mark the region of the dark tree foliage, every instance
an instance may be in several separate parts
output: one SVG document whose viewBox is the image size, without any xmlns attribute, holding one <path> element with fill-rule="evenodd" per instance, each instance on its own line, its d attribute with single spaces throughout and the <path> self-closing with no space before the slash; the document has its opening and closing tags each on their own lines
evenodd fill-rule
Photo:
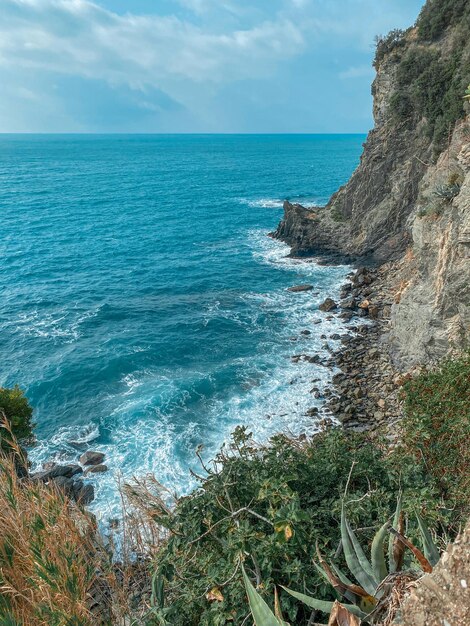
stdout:
<svg viewBox="0 0 470 626">
<path fill-rule="evenodd" d="M 421 120 L 425 120 L 425 132 L 433 142 L 436 154 L 442 150 L 457 121 L 464 116 L 464 96 L 466 87 L 470 81 L 470 0 L 433 0 L 425 5 L 417 23 L 419 40 L 415 42 L 411 37 L 398 58 L 396 90 L 391 99 L 390 110 L 397 123 L 416 126 Z M 448 27 L 452 27 L 449 45 L 445 47 L 445 52 L 430 42 L 440 37 Z"/>
<path fill-rule="evenodd" d="M 433 41 L 439 38 L 448 27 L 456 25 L 460 23 L 469 26 L 470 18 L 470 2 L 467 0 L 428 0 L 422 10 L 417 22 L 419 36 L 422 41 Z"/>
<path fill-rule="evenodd" d="M 33 430 L 32 415 L 32 409 L 26 397 L 21 389 L 17 385 L 13 388 L 0 388 L 0 419 L 4 420 L 5 418 L 15 438 L 20 442 L 31 438 Z M 8 449 L 9 433 L 3 427 L 0 431 L 0 445 L 2 449 Z"/>
<path fill-rule="evenodd" d="M 378 36 L 376 39 L 376 52 L 374 62 L 374 67 L 378 69 L 378 66 L 385 56 L 389 54 L 393 51 L 402 48 L 406 43 L 406 38 L 405 38 L 407 31 L 399 29 L 395 29 L 385 36 Z"/>
</svg>

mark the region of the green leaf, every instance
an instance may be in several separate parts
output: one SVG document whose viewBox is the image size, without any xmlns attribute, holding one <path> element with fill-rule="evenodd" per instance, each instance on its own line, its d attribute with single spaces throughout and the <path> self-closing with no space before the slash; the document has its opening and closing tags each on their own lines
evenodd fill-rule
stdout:
<svg viewBox="0 0 470 626">
<path fill-rule="evenodd" d="M 372 544 L 371 551 L 372 568 L 376 579 L 380 582 L 386 578 L 388 574 L 384 552 L 384 547 L 385 541 L 388 536 L 388 532 L 390 521 L 388 520 L 379 530 L 374 537 Z"/>
<path fill-rule="evenodd" d="M 436 565 L 440 558 L 440 553 L 433 541 L 429 531 L 426 525 L 420 515 L 416 512 L 415 514 L 418 522 L 419 527 L 423 542 L 424 554 L 427 559 L 433 567 Z"/>
<path fill-rule="evenodd" d="M 250 607 L 256 626 L 289 626 L 284 622 L 278 620 L 267 604 L 254 587 L 248 577 L 243 566 L 242 567 L 242 571 Z"/>
<path fill-rule="evenodd" d="M 151 594 L 150 603 L 152 607 L 156 607 L 160 609 L 164 609 L 164 582 L 163 577 L 160 576 L 158 570 L 156 570 L 152 577 L 152 590 Z"/>
<path fill-rule="evenodd" d="M 343 583 L 348 585 L 352 585 L 354 584 L 338 567 L 333 564 L 332 563 L 332 567 L 335 572 Z"/>
<path fill-rule="evenodd" d="M 368 571 L 371 567 L 366 558 L 358 542 L 348 524 L 346 518 L 343 504 L 341 519 L 341 534 L 344 553 L 347 564 L 351 572 L 359 583 L 369 594 L 374 595 L 378 584 Z"/>
<path fill-rule="evenodd" d="M 388 553 L 389 563 L 389 573 L 396 573 L 397 565 L 394 558 L 394 543 L 395 539 L 392 533 L 389 539 Z M 400 517 L 401 510 L 402 506 L 402 492 L 400 492 L 397 501 L 397 505 L 393 520 L 393 528 L 398 528 Z"/>
<path fill-rule="evenodd" d="M 311 608 L 321 611 L 325 613 L 330 613 L 333 607 L 333 602 L 328 601 L 324 601 L 313 598 L 304 594 L 296 592 L 285 587 L 282 587 L 285 591 Z M 365 618 L 366 614 L 357 607 L 353 605 L 346 604 L 342 605 L 349 610 L 353 614 L 361 618 Z"/>
</svg>

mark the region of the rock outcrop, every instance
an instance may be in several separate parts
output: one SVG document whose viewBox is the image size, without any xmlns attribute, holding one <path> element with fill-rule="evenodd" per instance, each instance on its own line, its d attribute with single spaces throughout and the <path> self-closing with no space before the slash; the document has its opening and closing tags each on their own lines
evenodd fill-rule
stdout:
<svg viewBox="0 0 470 626">
<path fill-rule="evenodd" d="M 394 362 L 402 369 L 440 359 L 454 348 L 461 349 L 470 342 L 470 118 L 461 112 L 450 118 L 452 123 L 444 134 L 438 131 L 447 121 L 448 106 L 462 107 L 464 88 L 459 87 L 470 81 L 470 10 L 462 9 L 468 12 L 461 16 L 457 13 L 428 42 L 416 26 L 384 42 L 376 57 L 377 76 L 373 84 L 375 126 L 368 136 L 359 165 L 348 183 L 336 193 L 324 208 L 308 208 L 285 201 L 284 216 L 273 236 L 290 244 L 292 256 L 315 256 L 330 259 L 347 259 L 374 266 L 386 264 L 388 269 L 387 288 L 394 292 L 388 337 Z M 426 91 L 425 78 L 438 82 L 440 67 L 454 74 L 447 92 L 431 91 L 422 98 L 418 90 Z M 446 16 L 441 0 L 426 4 L 425 17 L 435 12 L 439 17 Z M 416 99 L 408 114 L 407 108 L 412 97 Z M 442 113 L 435 115 L 436 102 Z M 453 92 L 454 82 L 460 86 Z"/>
<path fill-rule="evenodd" d="M 470 524 L 467 524 L 466 529 L 446 551 L 432 573 L 424 576 L 414 585 L 402 608 L 401 615 L 395 623 L 405 626 L 441 626 L 445 625 L 464 626 L 470 623 Z"/>
</svg>

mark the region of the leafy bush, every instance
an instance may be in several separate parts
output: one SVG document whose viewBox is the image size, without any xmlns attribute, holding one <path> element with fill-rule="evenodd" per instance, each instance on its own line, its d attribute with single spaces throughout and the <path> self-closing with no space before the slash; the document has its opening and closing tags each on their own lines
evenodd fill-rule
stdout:
<svg viewBox="0 0 470 626">
<path fill-rule="evenodd" d="M 422 118 L 426 118 L 428 136 L 432 139 L 437 147 L 442 147 L 443 142 L 451 133 L 457 120 L 463 117 L 464 113 L 462 96 L 470 75 L 470 50 L 467 51 L 467 58 L 463 54 L 463 49 L 458 45 L 449 56 L 443 56 L 441 52 L 424 46 L 414 45 L 404 55 L 397 69 L 397 89 L 390 102 L 391 114 L 400 122 L 405 121 L 415 124 Z"/>
<path fill-rule="evenodd" d="M 27 399 L 21 389 L 17 386 L 11 389 L 5 388 L 0 388 L 0 418 L 6 419 L 13 434 L 19 441 L 31 439 L 33 430 L 32 415 L 32 409 Z M 0 448 L 6 450 L 9 446 L 8 442 L 9 436 L 5 430 L 0 430 Z"/>
<path fill-rule="evenodd" d="M 395 50 L 399 49 L 404 46 L 406 42 L 405 38 L 407 31 L 399 29 L 395 29 L 385 36 L 376 36 L 376 52 L 374 62 L 374 66 L 376 69 L 385 56 Z"/>
<path fill-rule="evenodd" d="M 347 575 L 332 563 L 328 562 L 322 555 L 317 545 L 317 568 L 326 581 L 330 583 L 339 601 L 351 603 L 338 606 L 338 602 L 328 602 L 284 587 L 285 591 L 314 610 L 330 614 L 329 624 L 355 624 L 359 622 L 353 616 L 361 617 L 361 624 L 389 624 L 396 616 L 407 586 L 425 573 L 430 573 L 440 558 L 439 551 L 433 542 L 428 529 L 419 515 L 417 517 L 424 553 L 402 534 L 403 518 L 401 514 L 401 499 L 399 496 L 392 527 L 389 519 L 379 528 L 372 542 L 370 561 L 349 523 L 343 508 L 341 519 L 341 545 L 349 571 Z M 284 621 L 278 600 L 275 596 L 275 613 L 272 612 L 253 586 L 243 567 L 243 575 L 251 610 L 256 624 L 260 626 L 289 626 Z M 410 569 L 410 563 L 405 560 L 405 548 L 409 549 L 419 565 L 419 570 Z M 334 619 L 340 606 L 343 619 Z M 385 546 L 388 542 L 388 564 L 385 558 Z"/>
<path fill-rule="evenodd" d="M 168 508 L 158 488 L 153 496 L 135 486 L 126 488 L 132 503 L 147 512 L 147 519 L 168 529 L 169 539 L 156 555 L 154 579 L 160 588 L 165 588 L 165 601 L 154 614 L 154 623 L 176 626 L 216 626 L 228 623 L 242 624 L 248 615 L 245 592 L 240 572 L 242 556 L 252 562 L 258 583 L 263 582 L 262 592 L 268 599 L 272 596 L 274 583 L 293 587 L 327 600 L 334 599 L 331 590 L 312 562 L 313 548 L 317 541 L 331 557 L 339 543 L 342 496 L 353 462 L 354 468 L 349 486 L 349 513 L 352 523 L 360 523 L 361 540 L 366 543 L 372 539 L 372 532 L 396 507 L 395 493 L 398 486 L 410 486 L 407 499 L 410 506 L 418 505 L 439 518 L 440 513 L 435 496 L 423 476 L 412 463 L 398 467 L 383 457 L 382 451 L 364 438 L 333 429 L 302 443 L 279 436 L 273 439 L 269 447 L 256 447 L 244 429 L 237 429 L 230 449 L 218 455 L 215 466 L 201 482 L 201 489 L 178 501 L 174 509 Z M 296 623 L 308 622 L 311 612 L 288 596 L 282 597 L 282 608 L 287 620 Z M 402 475 L 404 467 L 410 476 Z"/>
<path fill-rule="evenodd" d="M 470 18 L 470 5 L 467 0 L 428 0 L 423 8 L 417 21 L 418 31 L 420 39 L 427 41 L 433 41 L 441 36 L 448 27 L 455 25 L 463 21 L 469 22 Z"/>
<path fill-rule="evenodd" d="M 464 116 L 464 101 L 463 96 L 470 79 L 470 3 L 466 0 L 428 0 L 418 20 L 418 41 L 403 36 L 400 31 L 392 31 L 388 38 L 382 38 L 378 40 L 377 55 L 378 60 L 389 50 L 397 49 L 399 53 L 397 57 L 396 92 L 391 96 L 390 109 L 392 117 L 399 123 L 407 122 L 412 127 L 417 125 L 423 118 L 426 122 L 426 133 L 433 140 L 436 154 L 440 152 L 452 132 L 456 122 Z M 439 37 L 450 25 L 454 28 L 449 44 L 444 51 L 428 43 Z"/>
<path fill-rule="evenodd" d="M 446 360 L 438 369 L 426 371 L 407 384 L 405 394 L 405 404 L 406 418 L 402 421 L 401 449 L 408 458 L 413 458 L 417 466 L 430 475 L 450 507 L 454 508 L 453 522 L 456 526 L 470 511 L 470 351 L 460 358 L 453 360 Z"/>
</svg>

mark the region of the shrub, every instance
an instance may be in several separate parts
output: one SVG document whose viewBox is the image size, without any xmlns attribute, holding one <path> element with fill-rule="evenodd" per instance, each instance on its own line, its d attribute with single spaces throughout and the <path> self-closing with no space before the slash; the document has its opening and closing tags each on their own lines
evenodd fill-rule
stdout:
<svg viewBox="0 0 470 626">
<path fill-rule="evenodd" d="M 418 20 L 418 41 L 405 37 L 398 31 L 392 31 L 388 38 L 379 39 L 376 56 L 380 58 L 388 46 L 399 47 L 400 53 L 397 57 L 396 92 L 392 95 L 390 103 L 390 114 L 399 123 L 408 122 L 410 126 L 415 126 L 422 120 L 426 120 L 426 133 L 434 143 L 435 155 L 439 154 L 452 132 L 457 121 L 463 117 L 465 112 L 463 95 L 470 80 L 470 3 L 466 0 L 428 0 Z M 436 48 L 431 42 L 441 36 L 448 27 L 453 27 L 452 35 L 446 48 Z"/>
<path fill-rule="evenodd" d="M 405 38 L 407 31 L 399 29 L 395 29 L 385 36 L 376 36 L 376 52 L 374 62 L 374 66 L 376 69 L 385 56 L 395 50 L 399 49 L 404 46 L 406 42 Z"/>
<path fill-rule="evenodd" d="M 470 351 L 460 358 L 453 360 L 449 359 L 436 369 L 426 371 L 408 383 L 405 392 L 405 408 L 406 416 L 402 423 L 401 448 L 407 457 L 414 459 L 417 466 L 429 474 L 449 506 L 455 508 L 453 519 L 456 526 L 470 511 Z"/>
<path fill-rule="evenodd" d="M 470 76 L 470 60 L 463 56 L 463 49 L 458 45 L 449 56 L 444 57 L 441 52 L 424 46 L 414 45 L 406 52 L 397 69 L 397 88 L 390 101 L 391 114 L 399 121 L 407 120 L 414 125 L 423 117 L 427 124 L 426 133 L 434 142 L 437 148 L 441 147 L 452 131 L 457 120 L 463 117 L 464 113 L 462 94 Z"/>
<path fill-rule="evenodd" d="M 428 0 L 424 6 L 417 21 L 418 31 L 420 39 L 428 41 L 432 41 L 440 37 L 449 26 L 453 26 L 460 22 L 470 19 L 470 6 L 467 0 Z"/>
<path fill-rule="evenodd" d="M 408 586 L 425 573 L 430 573 L 440 558 L 439 551 L 433 542 L 429 531 L 421 517 L 417 516 L 424 553 L 403 535 L 403 518 L 401 514 L 401 498 L 399 498 L 392 525 L 389 519 L 379 528 L 372 542 L 370 561 L 349 523 L 343 508 L 341 519 L 341 544 L 348 570 L 347 575 L 332 563 L 327 561 L 316 546 L 317 568 L 326 581 L 330 584 L 339 600 L 351 604 L 339 605 L 342 619 L 338 619 L 338 602 L 328 602 L 284 587 L 285 591 L 314 610 L 330 614 L 329 624 L 355 624 L 359 622 L 353 616 L 361 617 L 361 624 L 390 624 L 399 611 Z M 256 624 L 279 626 L 285 626 L 278 599 L 275 598 L 275 615 L 268 607 L 252 585 L 243 567 L 243 575 L 251 610 Z M 405 559 L 405 548 L 409 548 L 420 568 L 415 570 L 415 564 Z M 388 559 L 385 558 L 385 546 L 388 542 Z"/>
<path fill-rule="evenodd" d="M 165 600 L 154 616 L 155 624 L 169 623 L 173 626 L 214 626 L 230 623 L 242 624 L 248 614 L 244 587 L 240 575 L 241 553 L 253 563 L 258 582 L 263 582 L 262 593 L 268 598 L 272 597 L 274 583 L 309 591 L 326 600 L 333 599 L 330 587 L 319 574 L 312 561 L 313 548 L 318 540 L 330 557 L 339 545 L 342 495 L 353 463 L 354 469 L 349 486 L 349 517 L 354 524 L 360 523 L 361 541 L 370 542 L 374 528 L 394 510 L 396 503 L 394 494 L 398 485 L 412 485 L 407 498 L 410 507 L 415 505 L 433 512 L 433 521 L 440 515 L 436 500 L 423 475 L 411 464 L 399 467 L 384 457 L 380 449 L 364 438 L 333 429 L 302 443 L 279 436 L 273 439 L 269 447 L 256 447 L 245 429 L 237 429 L 230 449 L 218 455 L 216 466 L 201 481 L 201 488 L 178 502 L 172 511 L 162 499 L 159 487 L 153 496 L 134 485 L 125 489 L 131 501 L 147 512 L 147 520 L 166 527 L 169 533 L 168 541 L 156 554 L 154 578 L 160 589 L 165 588 Z M 311 613 L 289 596 L 282 596 L 283 611 L 292 623 L 307 623 Z M 403 475 L 402 467 L 410 472 L 411 481 Z"/>
<path fill-rule="evenodd" d="M 26 397 L 21 389 L 17 385 L 13 388 L 0 388 L 0 417 L 7 421 L 15 438 L 20 441 L 31 439 L 33 431 L 32 414 L 32 409 Z M 9 436 L 5 430 L 0 430 L 0 447 L 5 450 L 9 447 L 8 441 Z"/>
</svg>

